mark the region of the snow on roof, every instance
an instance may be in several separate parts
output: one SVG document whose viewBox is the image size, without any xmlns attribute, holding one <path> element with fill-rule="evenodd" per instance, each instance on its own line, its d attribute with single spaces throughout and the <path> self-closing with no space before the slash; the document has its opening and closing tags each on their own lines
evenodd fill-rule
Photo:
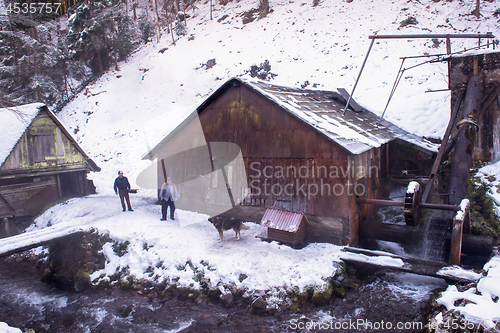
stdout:
<svg viewBox="0 0 500 333">
<path fill-rule="evenodd" d="M 15 107 L 4 108 L 0 109 L 0 165 L 2 165 L 13 149 L 27 128 L 39 112 L 39 108 L 43 106 L 43 103 L 34 103 Z"/>
<path fill-rule="evenodd" d="M 261 222 L 261 226 L 293 233 L 297 232 L 297 231 L 304 216 L 302 213 L 290 211 L 279 209 L 268 208 L 262 218 Z"/>
<path fill-rule="evenodd" d="M 344 115 L 343 110 L 347 100 L 338 92 L 287 87 L 274 85 L 261 81 L 251 81 L 239 78 L 232 78 L 225 83 L 209 97 L 175 129 L 142 158 L 146 159 L 156 155 L 162 147 L 210 104 L 236 82 L 244 84 L 277 104 L 304 122 L 311 126 L 348 151 L 353 154 L 359 154 L 387 143 L 396 139 L 400 139 L 429 151 L 438 152 L 438 146 L 416 135 L 412 134 L 389 122 L 382 119 L 374 113 L 363 108 L 363 112 L 355 112 L 349 109 Z"/>
<path fill-rule="evenodd" d="M 346 104 L 345 98 L 339 92 L 293 88 L 273 85 L 260 81 L 249 81 L 236 79 L 252 88 L 273 101 L 335 142 L 353 154 L 359 154 L 398 138 L 405 141 L 430 151 L 437 152 L 438 146 L 422 138 L 412 134 L 383 119 L 371 112 L 363 108 L 363 112 L 355 112 L 350 109 L 344 114 L 343 110 Z"/>
</svg>

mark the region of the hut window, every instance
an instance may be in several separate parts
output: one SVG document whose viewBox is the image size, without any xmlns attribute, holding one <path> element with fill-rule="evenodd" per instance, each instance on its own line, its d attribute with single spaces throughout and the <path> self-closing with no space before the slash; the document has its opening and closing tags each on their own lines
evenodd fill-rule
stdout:
<svg viewBox="0 0 500 333">
<path fill-rule="evenodd" d="M 39 128 L 35 129 L 32 129 L 30 134 L 32 139 L 31 141 L 33 153 L 34 162 L 41 162 L 45 161 L 46 157 L 55 157 L 56 148 L 55 146 L 54 133 L 53 129 L 45 128 Z"/>
</svg>

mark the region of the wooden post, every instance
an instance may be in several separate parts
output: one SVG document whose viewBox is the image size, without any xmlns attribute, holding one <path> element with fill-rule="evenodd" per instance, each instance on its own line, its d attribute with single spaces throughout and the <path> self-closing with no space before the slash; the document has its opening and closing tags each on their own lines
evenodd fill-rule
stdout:
<svg viewBox="0 0 500 333">
<path fill-rule="evenodd" d="M 225 169 L 225 166 L 222 166 L 221 169 L 222 174 L 224 179 L 229 197 L 233 208 L 235 207 L 235 204 L 234 199 L 232 193 L 232 192 L 228 179 Z"/>
<path fill-rule="evenodd" d="M 464 221 L 463 216 L 459 217 L 458 216 L 460 212 L 455 215 L 453 222 L 452 233 L 451 246 L 450 251 L 449 264 L 454 265 L 460 265 L 461 261 L 462 246 L 463 224 Z"/>
<path fill-rule="evenodd" d="M 167 175 L 165 166 L 164 159 L 161 159 L 162 171 L 163 171 L 164 181 L 165 183 L 167 180 Z"/>
<path fill-rule="evenodd" d="M 10 236 L 10 230 L 8 217 L 7 219 L 6 217 L 2 219 L 5 232 L 5 234 L 7 237 Z"/>
<path fill-rule="evenodd" d="M 173 29 L 171 24 L 169 24 L 170 29 L 173 43 L 175 46 L 175 40 L 173 32 Z"/>
<path fill-rule="evenodd" d="M 60 174 L 57 174 L 56 178 L 58 194 L 59 194 L 59 198 L 62 198 L 63 196 L 62 192 L 61 183 Z"/>
</svg>

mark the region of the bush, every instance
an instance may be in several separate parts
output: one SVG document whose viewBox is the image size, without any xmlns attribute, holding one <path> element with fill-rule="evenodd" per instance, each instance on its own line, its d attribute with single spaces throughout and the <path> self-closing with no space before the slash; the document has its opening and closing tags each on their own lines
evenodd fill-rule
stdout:
<svg viewBox="0 0 500 333">
<path fill-rule="evenodd" d="M 489 183 L 484 181 L 477 175 L 478 169 L 476 168 L 471 170 L 468 182 L 466 198 L 470 200 L 471 208 L 470 214 L 472 233 L 474 234 L 495 237 L 500 236 L 500 225 L 498 217 L 496 215 L 494 208 L 495 208 L 493 200 L 488 193 L 494 187 Z M 486 179 L 490 182 L 495 181 L 494 177 L 490 177 Z"/>
<path fill-rule="evenodd" d="M 186 26 L 184 22 L 178 22 L 180 23 L 176 24 L 174 29 L 176 34 L 179 36 L 182 36 L 187 34 L 187 31 Z"/>
<path fill-rule="evenodd" d="M 243 13 L 242 16 L 243 16 L 242 21 L 243 24 L 247 24 L 253 22 L 256 18 L 254 15 L 259 12 L 259 10 L 254 8 L 252 8 L 252 9 Z"/>
<path fill-rule="evenodd" d="M 260 64 L 260 66 L 254 65 L 252 65 L 250 69 L 250 70 L 246 72 L 249 73 L 251 77 L 255 78 L 256 77 L 262 80 L 269 80 L 277 76 L 277 74 L 271 73 L 271 66 L 268 60 L 265 60 L 265 62 Z"/>
<path fill-rule="evenodd" d="M 417 25 L 418 23 L 418 22 L 415 17 L 411 16 L 408 17 L 408 18 L 400 22 L 400 27 L 405 27 L 409 25 Z"/>
</svg>

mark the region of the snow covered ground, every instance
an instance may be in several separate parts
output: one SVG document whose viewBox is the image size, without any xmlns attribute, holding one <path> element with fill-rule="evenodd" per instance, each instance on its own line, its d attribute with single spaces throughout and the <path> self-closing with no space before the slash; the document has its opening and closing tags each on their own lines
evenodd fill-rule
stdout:
<svg viewBox="0 0 500 333">
<path fill-rule="evenodd" d="M 332 244 L 313 244 L 301 250 L 294 250 L 287 246 L 263 242 L 254 236 L 265 236 L 267 229 L 253 223 L 248 223 L 251 229 L 242 231 L 242 237 L 239 241 L 235 239 L 233 231 L 227 231 L 223 242 L 218 243 L 218 233 L 211 223 L 207 220 L 208 216 L 186 211 L 176 210 L 176 220 L 160 221 L 160 206 L 153 204 L 150 196 L 132 196 L 133 212 L 122 212 L 118 196 L 95 195 L 71 200 L 66 204 L 55 206 L 40 216 L 29 230 L 62 224 L 73 223 L 83 226 L 96 228 L 101 233 L 105 233 L 118 242 L 130 242 L 127 253 L 120 257 L 114 252 L 110 242 L 105 245 L 103 251 L 108 261 L 105 268 L 92 274 L 92 279 L 97 279 L 103 272 L 107 277 L 128 266 L 130 273 L 137 278 L 161 282 L 165 280 L 176 281 L 177 285 L 199 288 L 196 276 L 201 270 L 214 288 L 220 283 L 254 290 L 297 286 L 301 289 L 308 285 L 322 285 L 326 283 L 325 279 L 335 274 L 341 248 Z M 248 277 L 241 281 L 242 276 Z"/>
<path fill-rule="evenodd" d="M 233 284 L 251 289 L 277 289 L 293 285 L 303 287 L 309 284 L 324 284 L 326 278 L 335 274 L 342 248 L 331 244 L 312 244 L 300 250 L 261 241 L 256 236 L 265 234 L 265 228 L 250 223 L 250 230 L 243 231 L 240 242 L 228 236 L 222 244 L 217 242 L 217 233 L 204 215 L 178 210 L 176 221 L 160 221 L 160 207 L 153 204 L 157 192 L 143 189 L 131 198 L 135 212 L 121 212 L 119 200 L 113 193 L 112 184 L 118 170 L 123 170 L 135 189 L 137 175 L 152 163 L 141 158 L 228 78 L 244 75 L 251 67 L 269 60 L 272 73 L 277 74 L 271 83 L 297 87 L 302 85 L 327 90 L 343 87 L 351 91 L 370 43 L 369 35 L 433 33 L 485 33 L 490 31 L 500 37 L 500 26 L 494 13 L 500 9 L 498 1 L 481 1 L 481 19 L 470 14 L 475 6 L 475 1 L 397 1 L 389 0 L 355 1 L 320 1 L 319 6 L 312 6 L 312 1 L 269 0 L 272 11 L 265 17 L 248 24 L 242 24 L 241 13 L 258 6 L 257 1 L 243 0 L 214 6 L 213 20 L 209 19 L 208 4 L 196 3 L 199 8 L 188 11 L 193 17 L 187 21 L 187 35 L 177 40 L 175 46 L 165 30 L 159 43 L 152 42 L 144 46 L 120 66 L 120 70 L 106 73 L 57 115 L 90 157 L 102 168 L 101 172 L 90 175 L 97 187 L 97 195 L 74 199 L 51 208 L 38 218 L 30 230 L 58 224 L 74 224 L 92 226 L 120 242 L 129 241 L 128 253 L 119 258 L 108 245 L 103 250 L 109 260 L 106 267 L 92 276 L 97 279 L 102 273 L 110 275 L 118 268 L 128 266 L 135 277 L 150 279 L 175 279 L 180 284 L 196 287 L 194 267 L 203 271 L 213 284 Z M 384 117 L 416 135 L 439 137 L 443 135 L 449 118 L 450 109 L 449 92 L 425 92 L 447 88 L 447 63 L 433 63 L 406 70 Z M 444 42 L 425 39 L 376 40 L 354 95 L 355 101 L 378 114 L 382 114 L 401 63 L 400 57 L 446 53 Z M 476 46 L 477 40 L 458 39 L 452 41 L 452 52 Z M 485 282 L 478 289 L 486 300 L 497 292 Z M 424 62 L 427 58 L 405 60 L 404 68 Z M 419 24 L 401 27 L 401 21 L 413 16 Z M 203 65 L 213 58 L 217 64 L 208 70 Z"/>
<path fill-rule="evenodd" d="M 491 328 L 500 322 L 500 305 L 499 301 L 500 293 L 500 256 L 496 256 L 489 261 L 483 268 L 487 274 L 478 281 L 477 286 L 462 292 L 458 291 L 456 286 L 450 285 L 438 300 L 437 303 L 445 306 L 447 310 L 455 310 L 460 312 L 468 322 L 481 325 L 486 328 Z M 447 325 L 450 327 L 450 323 L 443 322 L 443 315 L 438 315 L 436 319 L 437 324 Z M 467 300 L 467 305 L 454 305 L 461 300 Z"/>
</svg>

